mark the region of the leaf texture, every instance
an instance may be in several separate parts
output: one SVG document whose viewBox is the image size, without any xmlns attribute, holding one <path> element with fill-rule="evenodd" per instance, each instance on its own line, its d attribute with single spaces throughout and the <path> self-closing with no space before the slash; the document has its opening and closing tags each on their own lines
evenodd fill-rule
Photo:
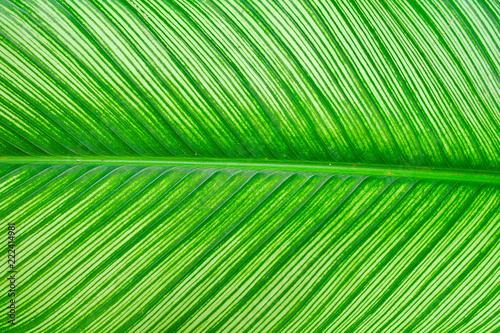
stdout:
<svg viewBox="0 0 500 333">
<path fill-rule="evenodd" d="M 495 0 L 421 1 L 245 0 L 0 0 L 0 222 L 16 224 L 17 278 L 15 326 L 0 319 L 0 332 L 500 332 L 500 6 Z M 12 285 L 2 277 L 0 306 L 7 306 L 12 299 L 6 292 Z M 9 274 L 7 265 L 1 264 L 3 276 Z"/>
<path fill-rule="evenodd" d="M 0 155 L 200 156 L 222 158 L 260 158 L 440 167 L 500 171 L 500 6 L 498 1 L 365 1 L 345 2 L 304 0 L 290 1 L 179 0 L 175 1 L 2 0 L 0 8 Z"/>
<path fill-rule="evenodd" d="M 493 332 L 499 329 L 500 229 L 500 185 L 410 178 L 244 169 L 88 164 L 37 164 L 25 165 L 1 164 L 0 169 L 0 213 L 3 221 L 15 221 L 19 230 L 18 245 L 19 294 L 16 301 L 20 315 L 15 332 L 279 332 L 331 331 L 338 332 Z M 7 331 L 7 321 L 0 321 L 0 330 Z M 0 301 L 6 305 L 6 294 L 2 293 Z"/>
</svg>

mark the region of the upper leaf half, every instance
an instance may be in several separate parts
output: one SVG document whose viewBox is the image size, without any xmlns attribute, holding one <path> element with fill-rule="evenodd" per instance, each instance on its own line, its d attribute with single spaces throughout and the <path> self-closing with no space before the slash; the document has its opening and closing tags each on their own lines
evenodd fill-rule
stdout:
<svg viewBox="0 0 500 333">
<path fill-rule="evenodd" d="M 500 170 L 500 5 L 494 1 L 443 2 L 439 1 L 370 1 L 342 2 L 298 0 L 294 1 L 97 1 L 69 0 L 61 1 L 0 1 L 0 155 L 21 155 L 196 156 L 227 158 L 260 158 L 423 166 L 467 169 Z"/>
</svg>

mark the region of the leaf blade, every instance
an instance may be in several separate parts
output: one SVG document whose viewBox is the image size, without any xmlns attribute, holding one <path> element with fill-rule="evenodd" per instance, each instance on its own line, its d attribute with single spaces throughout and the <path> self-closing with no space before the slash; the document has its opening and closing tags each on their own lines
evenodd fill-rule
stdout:
<svg viewBox="0 0 500 333">
<path fill-rule="evenodd" d="M 370 330 L 379 325 L 400 329 L 433 327 L 471 326 L 480 317 L 494 325 L 493 312 L 483 311 L 495 293 L 496 240 L 498 236 L 499 185 L 440 180 L 322 173 L 318 172 L 154 166 L 96 166 L 84 165 L 58 165 L 58 174 L 47 182 L 40 178 L 25 176 L 27 180 L 21 186 L 47 190 L 23 193 L 13 204 L 4 205 L 6 197 L 2 198 L 3 220 L 16 221 L 20 256 L 18 264 L 23 287 L 18 296 L 19 328 L 25 330 L 97 331 L 108 330 L 139 330 L 160 331 L 167 329 L 192 330 L 226 329 L 287 330 L 320 328 Z M 9 174 L 0 179 L 2 184 L 18 174 L 8 165 Z M 427 304 L 431 312 L 420 308 L 427 295 L 435 301 Z M 40 173 L 48 167 L 36 165 L 22 166 Z M 457 302 L 474 304 L 463 309 L 456 306 Z M 96 308 L 100 309 L 98 321 L 94 318 Z M 400 312 L 386 312 L 387 306 Z"/>
</svg>

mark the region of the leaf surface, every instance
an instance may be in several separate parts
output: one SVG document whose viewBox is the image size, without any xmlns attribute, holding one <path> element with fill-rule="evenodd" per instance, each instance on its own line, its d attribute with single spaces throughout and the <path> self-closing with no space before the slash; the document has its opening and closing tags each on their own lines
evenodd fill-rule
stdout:
<svg viewBox="0 0 500 333">
<path fill-rule="evenodd" d="M 0 0 L 0 220 L 3 226 L 15 223 L 16 297 L 9 296 L 10 280 L 2 279 L 0 302 L 4 309 L 16 299 L 16 325 L 0 320 L 0 332 L 497 332 L 500 328 L 500 228 L 500 4 L 496 1 L 390 1 L 174 0 L 126 1 L 68 0 Z M 2 263 L 2 276 L 11 277 L 12 269 Z"/>
<path fill-rule="evenodd" d="M 295 331 L 324 330 L 343 331 L 468 331 L 479 327 L 484 331 L 498 324 L 496 313 L 489 305 L 498 302 L 500 215 L 499 185 L 412 178 L 225 168 L 200 168 L 186 166 L 41 165 L 28 166 L 2 165 L 0 182 L 2 215 L 6 221 L 17 221 L 20 282 L 21 288 L 17 310 L 22 316 L 17 329 L 28 332 L 50 331 L 87 332 L 118 331 Z"/>
<path fill-rule="evenodd" d="M 373 3 L 369 1 L 350 3 L 295 1 L 134 1 L 14 1 L 5 1 L 0 11 L 1 32 L 0 57 L 2 71 L 0 112 L 2 131 L 1 155 L 200 156 L 222 158 L 258 158 L 440 167 L 500 171 L 500 7 L 496 1 L 457 3 L 434 1 Z"/>
</svg>

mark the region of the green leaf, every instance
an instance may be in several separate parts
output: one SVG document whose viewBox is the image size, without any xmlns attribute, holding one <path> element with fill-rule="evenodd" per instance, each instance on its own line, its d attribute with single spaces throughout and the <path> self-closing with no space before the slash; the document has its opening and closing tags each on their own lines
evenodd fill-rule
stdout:
<svg viewBox="0 0 500 333">
<path fill-rule="evenodd" d="M 27 166 L 2 165 L 0 182 L 2 215 L 5 221 L 16 223 L 18 252 L 21 259 L 18 264 L 20 291 L 18 307 L 20 331 L 204 331 L 212 330 L 243 331 L 302 331 L 306 330 L 367 331 L 378 329 L 393 331 L 466 331 L 475 327 L 492 328 L 498 319 L 491 305 L 498 301 L 500 217 L 500 185 L 432 179 L 354 175 L 315 172 L 173 166 L 35 164 Z M 8 302 L 5 292 L 0 299 L 4 305 Z"/>
<path fill-rule="evenodd" d="M 190 0 L 108 1 L 84 0 L 0 0 L 0 218 L 7 255 L 3 259 L 0 305 L 11 316 L 15 307 L 15 326 L 6 315 L 0 322 L 0 332 L 493 332 L 499 331 L 500 269 L 500 5 L 494 1 L 379 1 Z"/>
<path fill-rule="evenodd" d="M 192 156 L 227 158 L 259 158 L 441 167 L 465 169 L 500 170 L 500 6 L 495 2 L 475 2 L 464 4 L 432 1 L 395 3 L 360 1 L 355 4 L 301 1 L 101 1 L 71 0 L 63 1 L 6 1 L 0 9 L 1 32 L 0 59 L 2 71 L 0 108 L 2 136 L 1 154 L 53 155 Z"/>
</svg>

